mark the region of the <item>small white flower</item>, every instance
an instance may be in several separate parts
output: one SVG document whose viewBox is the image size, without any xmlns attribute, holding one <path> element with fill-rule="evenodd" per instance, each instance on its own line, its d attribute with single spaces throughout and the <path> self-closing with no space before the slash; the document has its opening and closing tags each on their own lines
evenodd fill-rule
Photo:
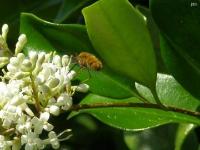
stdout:
<svg viewBox="0 0 200 150">
<path fill-rule="evenodd" d="M 40 116 L 40 120 L 43 121 L 43 126 L 46 131 L 50 131 L 54 128 L 52 124 L 51 126 L 51 124 L 47 122 L 49 120 L 50 116 L 51 115 L 47 112 L 43 112 L 45 113 L 41 113 Z"/>
<path fill-rule="evenodd" d="M 11 105 L 15 105 L 16 106 L 21 105 L 21 104 L 26 102 L 26 100 L 23 95 L 24 94 L 20 93 L 19 94 L 14 96 L 11 100 L 10 103 Z"/>
<path fill-rule="evenodd" d="M 72 97 L 76 91 L 83 92 L 87 92 L 89 87 L 87 84 L 82 84 L 73 86 L 71 82 L 76 76 L 76 72 L 70 68 L 72 58 L 67 55 L 62 56 L 56 55 L 52 51 L 51 53 L 39 52 L 30 52 L 28 58 L 22 53 L 20 53 L 27 41 L 25 34 L 20 35 L 16 44 L 15 55 L 12 57 L 6 41 L 8 30 L 8 26 L 4 25 L 2 28 L 2 35 L 0 35 L 0 47 L 2 50 L 0 53 L 0 68 L 7 64 L 7 71 L 3 70 L 3 76 L 1 76 L 2 81 L 0 83 L 0 121 L 6 130 L 11 128 L 15 130 L 10 136 L 6 137 L 0 134 L 0 149 L 19 149 L 23 144 L 26 150 L 44 149 L 47 144 L 51 144 L 54 149 L 58 149 L 60 146 L 60 141 L 66 140 L 72 136 L 68 134 L 69 130 L 65 130 L 58 135 L 53 131 L 54 126 L 49 121 L 50 115 L 58 116 L 61 112 L 61 110 L 69 110 L 73 104 Z M 47 139 L 43 140 L 40 137 L 44 130 L 49 133 Z M 40 114 L 39 117 L 34 114 Z M 35 109 L 31 108 L 35 107 Z"/>
<path fill-rule="evenodd" d="M 25 143 L 25 150 L 31 150 L 44 149 L 45 145 L 44 145 L 42 140 L 39 138 L 38 134 L 35 133 L 30 131 L 30 132 L 27 133 L 29 134 L 23 135 L 21 137 L 21 142 L 23 146 Z"/>
<path fill-rule="evenodd" d="M 41 134 L 43 129 L 47 131 L 50 131 L 54 128 L 52 124 L 51 126 L 51 124 L 47 122 L 50 116 L 51 115 L 47 112 L 43 112 L 45 113 L 41 113 L 40 118 L 34 117 L 33 118 L 31 121 L 32 125 L 33 123 L 34 132 L 38 134 Z"/>
<path fill-rule="evenodd" d="M 13 124 L 16 123 L 18 118 L 22 116 L 22 112 L 21 108 L 14 106 L 15 105 L 6 104 L 2 110 L 0 112 L 0 118 L 1 118 L 3 122 L 2 126 L 7 129 Z"/>
<path fill-rule="evenodd" d="M 71 108 L 73 102 L 72 101 L 72 97 L 70 96 L 66 93 L 63 93 L 58 97 L 56 105 L 59 106 L 61 106 L 63 110 L 69 110 L 67 109 Z"/>
<path fill-rule="evenodd" d="M 5 150 L 10 149 L 13 143 L 11 142 L 13 141 L 6 140 L 4 136 L 2 135 L 0 135 L 0 149 Z"/>
<path fill-rule="evenodd" d="M 71 71 L 67 73 L 67 78 L 68 76 L 69 80 L 71 80 L 76 76 L 76 72 L 72 70 L 73 71 Z"/>
<path fill-rule="evenodd" d="M 31 132 L 32 124 L 29 117 L 25 115 L 23 115 L 17 120 L 17 124 L 16 127 L 17 131 L 21 133 L 22 134 L 28 133 L 30 130 Z"/>
<path fill-rule="evenodd" d="M 54 149 L 58 149 L 60 146 L 60 144 L 56 134 L 54 131 L 50 131 L 52 132 L 49 132 L 48 137 L 49 135 L 49 144 L 51 144 Z"/>
<path fill-rule="evenodd" d="M 30 109 L 26 103 L 24 103 L 18 106 L 23 110 L 30 116 L 34 116 L 34 114 L 31 109 Z"/>
</svg>

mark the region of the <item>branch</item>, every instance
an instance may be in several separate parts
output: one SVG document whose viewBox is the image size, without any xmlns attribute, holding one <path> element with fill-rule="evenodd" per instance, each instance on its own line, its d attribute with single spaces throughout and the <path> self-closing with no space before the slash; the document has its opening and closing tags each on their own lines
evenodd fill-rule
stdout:
<svg viewBox="0 0 200 150">
<path fill-rule="evenodd" d="M 164 107 L 157 104 L 147 103 L 130 103 L 132 102 L 126 103 L 128 102 L 124 103 L 120 102 L 121 103 L 102 103 L 86 104 L 81 104 L 73 105 L 70 110 L 71 111 L 77 111 L 85 109 L 89 109 L 102 108 L 119 107 L 129 107 L 136 108 L 134 107 L 147 108 L 152 108 L 159 109 L 165 111 L 170 111 L 174 112 L 181 113 L 193 116 L 200 117 L 200 112 L 196 112 L 180 108 L 178 108 L 171 106 L 164 106 Z"/>
</svg>

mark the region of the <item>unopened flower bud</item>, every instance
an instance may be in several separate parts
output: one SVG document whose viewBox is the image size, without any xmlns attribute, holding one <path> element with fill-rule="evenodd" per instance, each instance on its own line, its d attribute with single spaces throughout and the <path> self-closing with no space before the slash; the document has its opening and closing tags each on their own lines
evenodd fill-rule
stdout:
<svg viewBox="0 0 200 150">
<path fill-rule="evenodd" d="M 12 120 L 5 119 L 3 122 L 2 126 L 7 129 L 11 126 L 12 122 Z"/>
<path fill-rule="evenodd" d="M 50 115 L 48 112 L 44 112 L 40 114 L 40 120 L 45 121 L 47 121 L 49 119 Z"/>
<path fill-rule="evenodd" d="M 46 107 L 45 109 L 44 107 L 44 112 L 46 112 L 50 113 L 50 108 Z"/>
<path fill-rule="evenodd" d="M 50 113 L 55 116 L 58 116 L 60 113 L 60 108 L 57 106 L 54 105 L 50 106 L 49 110 L 50 108 Z"/>
<path fill-rule="evenodd" d="M 19 64 L 18 58 L 16 57 L 11 57 L 10 60 L 10 64 L 15 65 L 13 66 L 18 66 Z"/>
<path fill-rule="evenodd" d="M 85 84 L 81 84 L 77 86 L 75 86 L 75 91 L 82 92 L 87 92 L 89 88 L 89 85 Z"/>
<path fill-rule="evenodd" d="M 27 41 L 26 35 L 25 34 L 21 34 L 18 39 L 18 41 L 16 45 L 15 51 L 15 55 L 16 55 L 21 52 L 23 48 Z"/>
<path fill-rule="evenodd" d="M 69 62 L 69 56 L 67 55 L 63 55 L 62 58 L 62 66 L 67 66 Z"/>
<path fill-rule="evenodd" d="M 2 68 L 8 63 L 0 63 L 0 68 Z"/>
<path fill-rule="evenodd" d="M 36 83 L 40 85 L 41 85 L 42 83 L 43 85 L 46 80 L 44 75 L 42 74 L 40 74 L 40 75 L 36 77 Z"/>
<path fill-rule="evenodd" d="M 49 87 L 50 88 L 55 88 L 59 83 L 60 82 L 59 79 L 55 78 L 51 79 L 50 80 L 47 84 Z"/>
<path fill-rule="evenodd" d="M 45 62 L 49 63 L 51 59 L 53 52 L 52 52 L 45 54 Z"/>
<path fill-rule="evenodd" d="M 9 58 L 7 57 L 0 57 L 0 68 L 2 68 L 4 66 L 9 63 Z"/>
<path fill-rule="evenodd" d="M 42 64 L 44 62 L 45 58 L 45 53 L 44 52 L 40 52 L 38 55 L 38 63 Z"/>
<path fill-rule="evenodd" d="M 45 59 L 45 53 L 39 53 L 38 58 L 36 63 L 36 67 L 41 68 L 41 66 L 43 63 Z"/>
<path fill-rule="evenodd" d="M 51 89 L 47 86 L 45 85 L 41 85 L 39 88 L 39 89 L 42 93 L 42 94 L 46 96 L 50 94 L 51 93 Z"/>
<path fill-rule="evenodd" d="M 56 66 L 61 67 L 61 57 L 59 55 L 55 55 L 53 58 L 52 62 L 54 63 L 52 64 L 58 65 Z"/>
<path fill-rule="evenodd" d="M 9 28 L 7 24 L 4 24 L 2 27 L 2 36 L 6 42 L 7 36 L 7 34 L 9 30 Z"/>
<path fill-rule="evenodd" d="M 23 71 L 28 72 L 32 70 L 32 63 L 27 59 L 25 59 L 22 64 L 21 69 Z"/>
<path fill-rule="evenodd" d="M 7 105 L 7 111 L 12 113 L 16 113 L 17 107 L 12 105 Z"/>
<path fill-rule="evenodd" d="M 25 78 L 26 77 L 30 75 L 30 73 L 28 72 L 17 72 L 14 77 L 14 78 L 19 79 Z"/>
<path fill-rule="evenodd" d="M 26 56 L 22 53 L 18 53 L 17 56 L 18 62 L 21 63 L 24 61 L 25 57 Z"/>
<path fill-rule="evenodd" d="M 43 62 L 44 62 L 45 58 L 45 54 L 44 53 L 40 53 L 38 56 L 38 58 L 36 64 L 35 69 L 34 69 L 32 74 L 35 76 L 41 71 Z"/>
<path fill-rule="evenodd" d="M 33 51 L 32 50 L 29 54 L 30 61 L 34 67 L 35 67 L 38 57 L 38 56 L 37 52 Z"/>
<path fill-rule="evenodd" d="M 30 109 L 26 103 L 22 103 L 24 104 L 20 105 L 23 110 L 30 116 L 34 116 L 34 114 L 31 109 Z"/>
<path fill-rule="evenodd" d="M 67 75 L 69 79 L 70 80 L 71 80 L 76 76 L 76 72 L 72 70 L 73 71 L 70 71 Z"/>
<path fill-rule="evenodd" d="M 9 62 L 9 58 L 7 57 L 0 57 L 0 63 L 2 63 L 7 62 L 5 63 Z"/>
<path fill-rule="evenodd" d="M 10 64 L 7 65 L 7 70 L 10 72 L 14 73 L 17 72 L 17 68 L 14 66 Z"/>
<path fill-rule="evenodd" d="M 10 104 L 13 105 L 15 105 L 16 106 L 21 104 L 25 102 L 25 98 L 24 100 L 22 95 L 16 95 L 12 100 Z"/>
</svg>

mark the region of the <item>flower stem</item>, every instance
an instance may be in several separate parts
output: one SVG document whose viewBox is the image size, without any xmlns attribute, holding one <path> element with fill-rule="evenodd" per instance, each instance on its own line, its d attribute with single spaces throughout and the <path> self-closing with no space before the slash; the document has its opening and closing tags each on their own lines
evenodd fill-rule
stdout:
<svg viewBox="0 0 200 150">
<path fill-rule="evenodd" d="M 34 78 L 32 75 L 30 76 L 32 89 L 33 90 L 33 94 L 35 102 L 35 106 L 38 113 L 41 111 L 40 104 L 38 96 L 38 92 L 36 86 L 34 82 Z"/>
</svg>

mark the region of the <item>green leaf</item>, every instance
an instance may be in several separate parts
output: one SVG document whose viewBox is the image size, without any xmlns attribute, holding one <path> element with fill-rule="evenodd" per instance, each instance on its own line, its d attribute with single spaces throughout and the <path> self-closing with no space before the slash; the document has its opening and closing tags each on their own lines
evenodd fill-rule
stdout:
<svg viewBox="0 0 200 150">
<path fill-rule="evenodd" d="M 167 73 L 169 71 L 167 71 L 162 59 L 160 49 L 160 41 L 159 37 L 160 35 L 159 30 L 153 19 L 152 15 L 149 8 L 144 7 L 139 5 L 136 6 L 136 7 L 146 18 L 147 25 L 149 32 L 150 33 L 154 48 L 156 56 L 157 64 L 157 72 L 163 73 Z"/>
<path fill-rule="evenodd" d="M 142 150 L 146 149 L 153 150 L 174 150 L 174 140 L 176 132 L 177 126 L 177 124 L 169 124 L 147 130 L 136 132 L 127 132 L 125 131 L 124 135 L 124 139 L 126 143 L 129 148 L 129 150 Z"/>
<path fill-rule="evenodd" d="M 164 74 L 158 74 L 157 76 L 157 80 L 156 87 L 158 95 L 162 103 L 169 106 L 173 106 L 175 107 L 182 108 L 194 111 L 200 106 L 200 104 L 199 100 L 194 97 L 181 86 L 172 76 Z M 136 88 L 139 92 L 142 95 L 147 99 L 152 102 L 154 102 L 154 99 L 150 91 L 145 87 L 141 85 L 137 84 L 136 83 Z"/>
<path fill-rule="evenodd" d="M 69 55 L 78 53 L 82 51 L 88 51 L 94 54 L 96 53 L 90 43 L 85 27 L 85 26 L 81 25 L 65 24 L 54 24 L 43 20 L 31 14 L 22 13 L 21 18 L 21 24 L 20 29 L 21 33 L 27 34 L 28 42 L 25 47 L 24 51 L 27 53 L 32 50 L 37 51 L 55 51 L 59 52 L 63 54 L 64 53 Z M 87 82 L 90 86 L 90 91 L 97 94 L 110 97 L 119 98 L 129 97 L 135 95 L 131 87 L 130 87 L 132 83 L 114 73 L 107 68 L 105 63 L 102 71 L 94 71 L 90 70 L 88 74 L 88 69 L 83 69 L 78 73 L 77 79 L 82 81 L 89 78 L 89 73 L 91 74 L 91 78 Z"/>
<path fill-rule="evenodd" d="M 175 150 L 181 150 L 181 148 L 186 138 L 195 127 L 195 125 L 193 124 L 180 124 L 177 131 L 176 135 L 175 146 Z"/>
<path fill-rule="evenodd" d="M 0 24 L 2 24 L 6 23 L 9 25 L 10 29 L 9 35 L 9 39 L 11 39 L 13 44 L 15 42 L 19 32 L 19 25 L 20 13 L 23 12 L 31 12 L 41 17 L 45 17 L 48 20 L 52 20 L 57 12 L 57 7 L 60 4 L 61 0 L 38 0 L 31 0 L 27 1 L 15 0 L 17 1 L 9 0 L 3 0 L 1 1 L 0 2 Z"/>
<path fill-rule="evenodd" d="M 60 23 L 66 20 L 67 19 L 73 14 L 77 11 L 81 9 L 83 7 L 90 1 L 92 0 L 63 0 L 63 2 L 56 17 L 54 21 L 58 23 Z"/>
<path fill-rule="evenodd" d="M 177 1 L 171 0 L 150 0 L 150 6 L 153 17 L 163 35 L 162 39 L 162 43 L 161 47 L 163 58 L 169 70 L 182 85 L 196 97 L 200 98 L 200 91 L 199 93 L 200 85 L 200 50 L 199 52 L 200 46 L 200 27 L 199 29 L 200 23 L 200 10 L 199 12 L 200 0 L 187 1 L 189 0 L 175 0 Z"/>
<path fill-rule="evenodd" d="M 122 129 L 127 130 L 141 130 L 149 128 L 158 126 L 163 124 L 172 123 L 192 123 L 200 125 L 200 120 L 196 117 L 177 112 L 167 111 L 159 109 L 154 108 L 132 107 L 112 107 L 102 108 L 98 108 L 80 109 L 77 113 L 71 114 L 70 118 L 80 113 L 88 113 L 92 115 L 101 121 L 111 126 Z M 98 104 L 102 103 L 106 104 L 110 103 L 129 102 L 138 102 L 137 98 L 130 98 L 118 100 L 106 97 L 98 96 L 99 95 L 90 94 L 81 101 L 81 104 Z"/>
<path fill-rule="evenodd" d="M 26 13 L 22 13 L 21 18 L 20 31 L 21 33 L 25 33 L 27 35 L 28 41 L 24 50 L 27 54 L 29 50 L 34 50 L 39 51 L 37 50 L 50 51 L 55 50 L 61 53 L 66 53 L 75 52 L 73 51 L 79 52 L 83 50 L 87 51 L 93 49 L 88 38 L 87 34 L 85 30 L 85 27 L 81 25 L 69 24 L 63 25 L 65 24 L 54 24 L 41 19 L 31 14 Z"/>
<path fill-rule="evenodd" d="M 188 60 L 181 56 L 169 42 L 170 41 L 166 39 L 164 35 L 161 35 L 160 37 L 161 49 L 161 53 L 164 61 L 167 67 L 172 73 L 173 75 L 188 91 L 199 99 L 200 97 L 198 88 L 199 89 L 200 87 L 200 73 L 198 69 L 189 62 L 188 61 Z M 189 77 L 188 75 L 189 73 Z"/>
<path fill-rule="evenodd" d="M 180 133 L 180 131 L 182 131 L 180 135 L 178 140 L 185 139 L 186 135 L 183 133 L 189 132 L 185 130 L 189 124 L 180 124 L 182 125 L 176 124 L 168 124 L 162 126 L 146 130 L 137 132 L 125 132 L 124 136 L 124 140 L 129 148 L 131 150 L 139 150 L 143 149 L 156 150 L 177 150 L 176 147 L 178 143 L 173 143 L 177 140 L 176 137 L 177 133 Z M 178 150 L 196 150 L 198 149 L 198 141 L 196 137 L 195 139 L 195 132 L 194 132 L 189 129 L 190 130 L 189 135 L 187 134 L 187 138 L 182 146 L 182 148 Z"/>
<path fill-rule="evenodd" d="M 120 107 L 112 107 L 110 108 L 97 108 L 81 110 L 77 113 L 72 113 L 71 117 L 80 113 L 87 113 L 91 114 L 105 123 L 114 127 L 130 130 L 140 130 L 165 124 L 170 123 L 189 123 L 200 124 L 200 119 L 189 115 L 168 111 L 153 108 L 131 107 L 133 108 L 124 107 L 118 108 Z M 169 106 L 173 106 L 177 108 L 182 108 L 187 110 L 194 111 L 200 106 L 200 102 L 191 95 L 178 83 L 176 81 L 172 76 L 164 74 L 158 74 L 157 83 L 157 92 L 160 99 L 162 103 Z M 98 96 L 99 95 L 90 94 L 81 101 L 81 104 L 114 103 L 133 102 L 131 103 L 138 102 L 137 98 L 132 97 L 125 99 L 114 99 L 106 97 Z M 141 85 L 137 84 L 136 87 L 140 94 L 144 96 L 147 99 L 153 102 L 153 97 L 150 91 L 145 87 Z"/>
<path fill-rule="evenodd" d="M 155 56 L 152 44 L 145 21 L 142 15 L 126 0 L 100 0 L 92 5 L 83 9 L 83 12 L 89 36 L 92 43 L 98 53 L 103 59 L 112 69 L 121 74 L 139 82 L 149 87 L 154 88 L 155 84 L 156 76 L 156 65 Z"/>
</svg>

